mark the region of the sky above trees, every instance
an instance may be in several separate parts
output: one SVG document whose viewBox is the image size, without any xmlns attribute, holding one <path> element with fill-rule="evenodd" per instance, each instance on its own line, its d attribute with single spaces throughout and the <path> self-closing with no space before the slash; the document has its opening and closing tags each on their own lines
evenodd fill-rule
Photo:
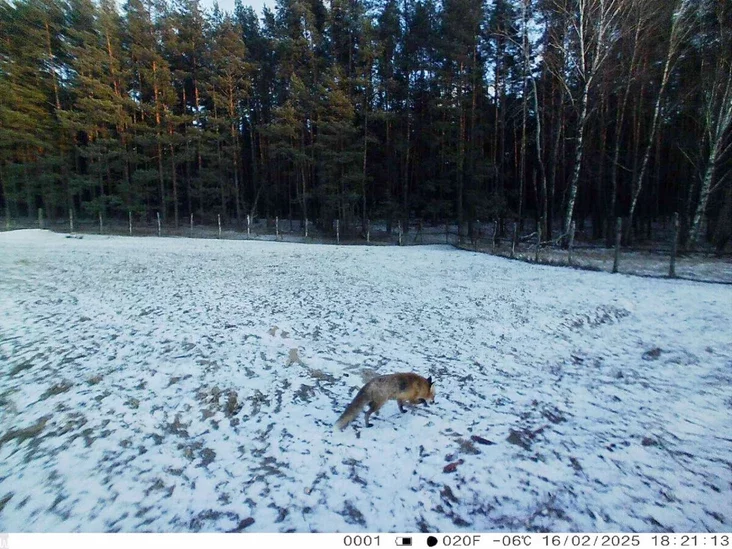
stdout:
<svg viewBox="0 0 732 549">
<path fill-rule="evenodd" d="M 215 3 L 218 1 L 218 4 L 221 9 L 230 13 L 234 13 L 235 0 L 201 0 L 202 6 L 208 9 L 212 9 Z M 265 5 L 274 8 L 274 0 L 242 0 L 242 4 L 245 6 L 250 6 L 259 14 L 261 14 L 262 10 Z"/>
</svg>

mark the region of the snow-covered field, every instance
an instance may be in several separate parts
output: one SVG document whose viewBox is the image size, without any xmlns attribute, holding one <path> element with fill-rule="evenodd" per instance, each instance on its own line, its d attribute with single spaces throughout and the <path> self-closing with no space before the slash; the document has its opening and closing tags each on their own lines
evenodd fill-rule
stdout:
<svg viewBox="0 0 732 549">
<path fill-rule="evenodd" d="M 80 240 L 38 230 L 0 233 L 0 531 L 729 531 L 732 525 L 732 287 L 544 267 L 442 247 L 347 247 L 258 242 L 86 236 Z M 331 426 L 364 381 L 373 374 L 410 370 L 437 379 L 437 403 L 401 414 L 393 401 L 387 404 L 366 430 L 361 416 L 342 433 Z"/>
</svg>

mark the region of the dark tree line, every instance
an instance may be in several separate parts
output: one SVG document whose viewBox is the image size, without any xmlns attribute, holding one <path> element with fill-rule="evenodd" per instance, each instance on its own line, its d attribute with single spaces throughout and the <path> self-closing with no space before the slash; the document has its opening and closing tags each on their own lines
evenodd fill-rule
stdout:
<svg viewBox="0 0 732 549">
<path fill-rule="evenodd" d="M 5 219 L 32 216 L 41 206 L 49 217 L 94 216 L 159 215 L 176 226 L 192 214 L 206 221 L 221 215 L 229 223 L 241 223 L 247 215 L 307 219 L 327 229 L 338 218 L 343 231 L 361 231 L 367 219 L 384 219 L 389 229 L 398 221 L 457 221 L 463 234 L 473 233 L 475 220 L 517 221 L 560 239 L 571 220 L 591 226 L 593 237 L 611 239 L 616 217 L 624 217 L 627 239 L 647 236 L 652 222 L 680 212 L 684 244 L 691 246 L 706 240 L 723 249 L 732 231 L 732 2 L 725 0 L 330 0 L 281 0 L 261 17 L 239 3 L 234 14 L 203 10 L 197 0 L 127 0 L 119 11 L 114 0 L 0 0 L 0 182 Z"/>
</svg>

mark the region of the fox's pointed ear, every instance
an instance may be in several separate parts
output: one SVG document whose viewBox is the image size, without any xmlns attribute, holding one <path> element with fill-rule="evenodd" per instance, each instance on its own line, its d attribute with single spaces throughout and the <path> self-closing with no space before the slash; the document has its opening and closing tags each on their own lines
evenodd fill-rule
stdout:
<svg viewBox="0 0 732 549">
<path fill-rule="evenodd" d="M 427 379 L 429 386 L 432 386 L 434 384 L 432 380 L 432 377 L 430 377 Z"/>
</svg>

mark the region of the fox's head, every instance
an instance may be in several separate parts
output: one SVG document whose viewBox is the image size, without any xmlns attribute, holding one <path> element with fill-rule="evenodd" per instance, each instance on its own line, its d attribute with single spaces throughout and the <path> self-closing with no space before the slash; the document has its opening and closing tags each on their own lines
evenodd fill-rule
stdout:
<svg viewBox="0 0 732 549">
<path fill-rule="evenodd" d="M 435 401 L 435 385 L 431 377 L 430 376 L 427 380 L 429 388 L 428 396 L 427 401 L 428 399 L 431 403 Z"/>
</svg>

